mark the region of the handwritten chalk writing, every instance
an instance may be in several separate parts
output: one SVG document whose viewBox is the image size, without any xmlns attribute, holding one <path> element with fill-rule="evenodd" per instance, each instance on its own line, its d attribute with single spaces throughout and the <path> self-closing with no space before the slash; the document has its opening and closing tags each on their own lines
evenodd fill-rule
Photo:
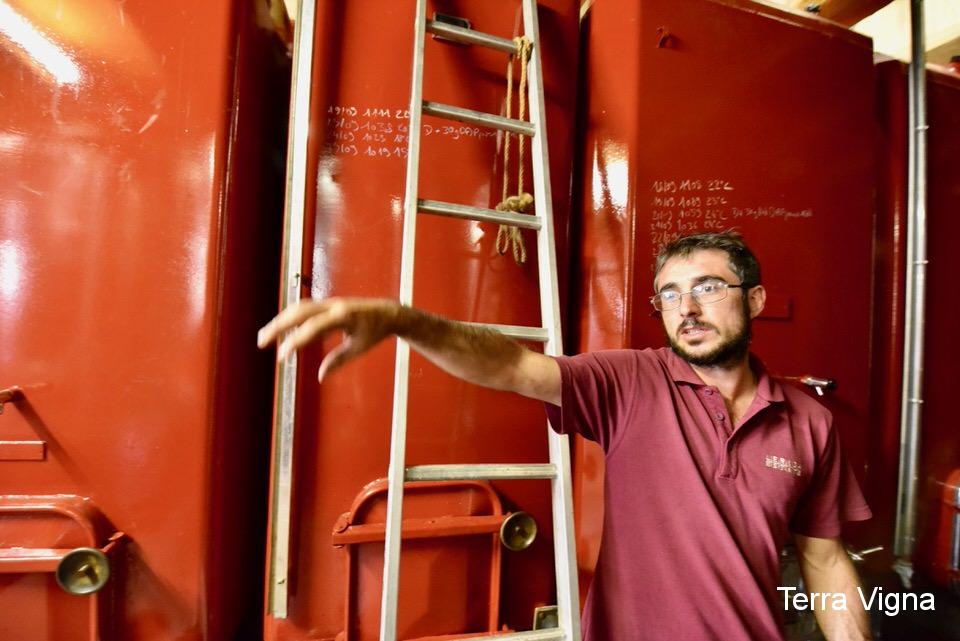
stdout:
<svg viewBox="0 0 960 641">
<path fill-rule="evenodd" d="M 327 144 L 327 148 L 335 154 L 343 156 L 357 156 L 359 152 L 357 147 L 354 145 L 347 145 L 339 143 Z"/>
<path fill-rule="evenodd" d="M 347 116 L 352 117 L 356 116 L 358 112 L 357 108 L 352 106 L 330 105 L 327 110 L 327 114 L 338 115 L 343 115 Z"/>
<path fill-rule="evenodd" d="M 654 254 L 664 245 L 684 235 L 699 231 L 722 231 L 743 220 L 766 220 L 772 223 L 789 220 L 811 218 L 814 214 L 811 208 L 793 209 L 772 205 L 750 206 L 739 206 L 735 200 L 742 200 L 742 196 L 735 198 L 736 190 L 734 182 L 722 177 L 659 178 L 650 182 L 650 213 L 649 232 Z"/>
<path fill-rule="evenodd" d="M 728 181 L 716 179 L 712 179 L 707 181 L 707 191 L 733 191 L 733 187 Z"/>
<path fill-rule="evenodd" d="M 327 153 L 350 156 L 362 156 L 366 158 L 406 158 L 409 139 L 409 110 L 389 105 L 373 105 L 365 106 L 332 104 L 325 107 L 326 123 L 324 142 Z M 443 124 L 422 123 L 420 137 L 441 138 L 453 141 L 468 139 L 484 140 L 495 138 L 497 131 L 457 123 Z M 360 147 L 348 143 L 360 143 Z"/>
<path fill-rule="evenodd" d="M 781 219 L 812 218 L 814 214 L 813 209 L 805 209 L 797 211 L 793 211 L 782 207 L 770 206 L 760 206 L 756 207 L 733 207 L 731 211 L 733 218 L 748 218 L 756 220 L 761 219 Z"/>
</svg>

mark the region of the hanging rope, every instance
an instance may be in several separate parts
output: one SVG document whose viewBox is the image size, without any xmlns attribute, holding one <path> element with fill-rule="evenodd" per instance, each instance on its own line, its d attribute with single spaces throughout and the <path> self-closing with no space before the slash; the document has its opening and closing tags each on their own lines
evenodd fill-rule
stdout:
<svg viewBox="0 0 960 641">
<path fill-rule="evenodd" d="M 495 209 L 499 211 L 521 213 L 529 213 L 533 206 L 534 200 L 531 194 L 524 192 L 525 153 L 526 143 L 525 136 L 519 134 L 517 196 L 508 196 L 509 188 L 510 132 L 505 131 L 502 189 L 502 199 Z M 521 71 L 518 93 L 519 110 L 518 119 L 526 120 L 526 100 L 527 68 L 531 47 L 530 41 L 524 36 L 513 38 L 518 51 L 508 59 L 506 78 L 507 87 L 506 98 L 506 117 L 511 119 L 512 105 L 513 67 L 515 58 L 519 58 Z M 523 264 L 526 260 L 526 249 L 520 229 L 509 225 L 499 225 L 495 249 L 502 255 L 512 248 L 513 257 L 517 264 Z"/>
</svg>

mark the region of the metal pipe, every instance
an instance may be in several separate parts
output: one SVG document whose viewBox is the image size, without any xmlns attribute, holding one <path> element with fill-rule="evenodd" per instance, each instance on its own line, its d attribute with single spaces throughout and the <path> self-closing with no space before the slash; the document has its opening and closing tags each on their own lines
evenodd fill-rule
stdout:
<svg viewBox="0 0 960 641">
<path fill-rule="evenodd" d="M 421 213 L 425 213 L 453 217 L 463 219 L 511 225 L 523 228 L 538 230 L 541 226 L 541 221 L 536 216 L 505 211 L 486 209 L 439 201 L 420 199 L 418 203 L 418 208 Z"/>
<path fill-rule="evenodd" d="M 423 113 L 439 117 L 475 125 L 502 130 L 533 137 L 536 131 L 535 126 L 531 123 L 526 121 L 503 117 L 474 110 L 433 102 L 423 101 Z"/>
<path fill-rule="evenodd" d="M 921 422 L 924 328 L 926 253 L 926 105 L 925 46 L 923 0 L 911 0 L 912 59 L 909 70 L 908 220 L 907 225 L 907 264 L 903 384 L 901 410 L 901 444 L 894 554 L 898 557 L 895 566 L 908 585 L 912 574 L 912 557 L 915 545 L 917 483 Z"/>
<path fill-rule="evenodd" d="M 433 20 L 426 20 L 426 31 L 438 36 L 461 43 L 483 46 L 509 54 L 516 53 L 517 45 L 511 40 L 488 34 L 471 29 Z"/>
<path fill-rule="evenodd" d="M 281 308 L 285 307 L 299 300 L 301 287 L 307 176 L 307 154 L 310 114 L 310 101 L 315 23 L 315 0 L 304 0 L 299 3 L 298 16 L 295 25 L 287 163 L 281 288 Z M 275 618 L 282 619 L 288 616 L 288 578 L 292 503 L 294 430 L 296 421 L 296 390 L 298 378 L 298 363 L 295 351 L 280 363 L 277 370 L 272 500 L 268 601 L 269 612 Z"/>
<path fill-rule="evenodd" d="M 405 340 L 397 340 L 395 361 L 387 503 L 379 637 L 380 641 L 397 641 L 397 621 L 404 481 L 407 416 L 409 392 L 410 346 Z M 408 144 L 400 270 L 399 298 L 400 304 L 411 305 L 413 300 L 416 225 L 418 213 L 418 184 L 419 180 L 424 53 L 425 47 L 426 0 L 417 0 L 414 27 L 414 43 L 412 61 L 411 95 L 409 111 Z"/>
<path fill-rule="evenodd" d="M 414 466 L 406 468 L 405 479 L 409 481 L 469 480 L 538 479 L 553 479 L 557 477 L 556 465 L 550 464 L 447 464 L 443 465 L 428 465 Z"/>
</svg>

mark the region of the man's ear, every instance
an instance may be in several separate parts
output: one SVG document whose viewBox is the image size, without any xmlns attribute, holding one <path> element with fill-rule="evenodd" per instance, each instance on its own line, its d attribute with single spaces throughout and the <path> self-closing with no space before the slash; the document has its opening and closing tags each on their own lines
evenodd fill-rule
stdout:
<svg viewBox="0 0 960 641">
<path fill-rule="evenodd" d="M 750 319 L 756 318 L 761 313 L 764 308 L 766 299 L 766 290 L 761 284 L 750 289 L 747 295 L 750 309 Z"/>
</svg>

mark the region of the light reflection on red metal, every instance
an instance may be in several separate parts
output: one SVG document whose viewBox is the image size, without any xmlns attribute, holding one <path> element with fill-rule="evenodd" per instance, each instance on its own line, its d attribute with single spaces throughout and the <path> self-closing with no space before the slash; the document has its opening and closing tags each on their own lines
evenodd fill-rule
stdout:
<svg viewBox="0 0 960 641">
<path fill-rule="evenodd" d="M 934 550 L 930 576 L 943 587 L 952 586 L 960 589 L 960 468 L 956 468 L 948 475 L 942 486 L 938 528 L 934 536 L 933 546 Z"/>
<path fill-rule="evenodd" d="M 489 483 L 481 481 L 446 481 L 442 482 L 409 482 L 404 484 L 404 493 L 414 495 L 418 492 L 439 490 L 453 492 L 478 490 L 485 494 L 491 513 L 487 515 L 440 515 L 430 518 L 403 518 L 401 530 L 403 540 L 491 534 L 491 551 L 487 630 L 482 632 L 489 634 L 496 633 L 499 619 L 501 554 L 502 550 L 499 537 L 500 528 L 506 516 L 503 512 L 500 498 Z M 382 478 L 367 484 L 355 498 L 349 512 L 342 514 L 335 524 L 332 537 L 334 547 L 346 547 L 346 580 L 345 619 L 342 631 L 337 636 L 337 641 L 350 641 L 356 638 L 351 632 L 355 615 L 353 570 L 356 544 L 384 541 L 385 522 L 369 523 L 362 522 L 374 501 L 384 498 L 388 489 L 388 479 Z M 472 635 L 418 637 L 419 641 L 462 638 Z M 467 508 L 472 510 L 474 501 L 468 501 Z"/>
</svg>

